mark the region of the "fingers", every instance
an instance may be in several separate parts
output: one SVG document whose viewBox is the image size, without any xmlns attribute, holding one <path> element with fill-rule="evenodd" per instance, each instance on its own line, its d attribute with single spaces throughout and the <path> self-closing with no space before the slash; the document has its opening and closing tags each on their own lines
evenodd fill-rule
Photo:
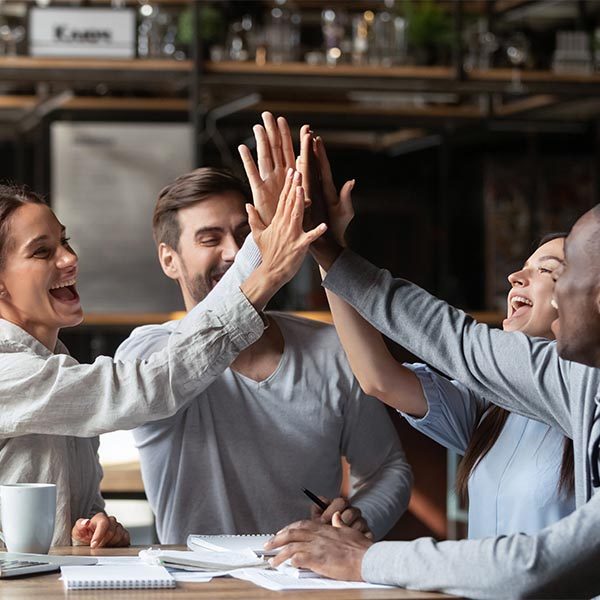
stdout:
<svg viewBox="0 0 600 600">
<path fill-rule="evenodd" d="M 327 230 L 327 226 L 324 222 L 318 225 L 318 226 L 304 234 L 304 239 L 303 241 L 306 246 L 309 246 L 321 237 Z"/>
<path fill-rule="evenodd" d="M 286 167 L 295 167 L 295 156 L 291 133 L 287 120 L 283 117 L 278 117 L 277 121 L 282 143 L 282 153 L 284 161 Z"/>
<path fill-rule="evenodd" d="M 121 524 L 117 522 L 115 531 L 113 536 L 109 543 L 105 544 L 114 547 L 122 547 L 129 546 L 130 542 L 130 538 L 129 533 Z"/>
<path fill-rule="evenodd" d="M 292 559 L 291 561 L 293 566 L 300 567 L 302 562 L 302 554 L 306 554 L 308 547 L 307 543 L 294 542 L 287 545 L 274 557 L 269 560 L 271 567 L 275 568 L 287 560 Z"/>
<path fill-rule="evenodd" d="M 362 517 L 360 509 L 350 506 L 341 513 L 341 518 L 342 522 L 351 527 L 355 522 L 359 522 L 359 525 L 363 525 L 360 522 L 365 520 L 360 518 Z"/>
<path fill-rule="evenodd" d="M 321 137 L 317 136 L 315 140 L 315 145 L 317 157 L 320 163 L 321 175 L 324 182 L 333 184 L 333 179 L 332 175 L 331 168 L 325 148 L 324 143 Z"/>
<path fill-rule="evenodd" d="M 92 532 L 89 527 L 90 519 L 79 518 L 76 522 L 72 529 L 71 535 L 72 539 L 80 543 L 85 544 L 89 543 L 92 536 Z"/>
<path fill-rule="evenodd" d="M 257 148 L 258 164 L 259 173 L 262 179 L 265 179 L 273 169 L 273 162 L 271 154 L 270 146 L 267 134 L 262 125 L 254 125 L 253 130 L 256 141 Z"/>
<path fill-rule="evenodd" d="M 282 143 L 280 131 L 277 123 L 273 115 L 269 112 L 263 112 L 261 116 L 262 116 L 270 148 L 270 153 L 274 168 L 280 168 L 284 166 L 284 160 L 282 150 Z"/>
<path fill-rule="evenodd" d="M 102 547 L 106 542 L 112 538 L 116 528 L 116 519 L 113 517 L 109 517 L 102 513 L 97 513 L 91 520 L 91 526 L 95 529 L 90 544 L 90 548 Z"/>
<path fill-rule="evenodd" d="M 355 185 L 355 179 L 346 182 L 343 186 L 340 191 L 340 201 L 345 208 L 353 210 L 351 195 L 351 193 Z"/>
<path fill-rule="evenodd" d="M 334 514 L 339 511 L 341 514 L 349 505 L 347 500 L 341 497 L 339 497 L 332 500 L 327 509 L 323 513 L 321 520 L 324 523 L 330 523 Z"/>
<path fill-rule="evenodd" d="M 242 160 L 244 168 L 254 195 L 256 190 L 261 186 L 263 182 L 255 163 L 251 152 L 248 147 L 244 145 L 238 146 L 238 151 Z"/>
<path fill-rule="evenodd" d="M 245 205 L 248 216 L 248 222 L 252 232 L 254 235 L 260 233 L 266 229 L 266 227 L 254 206 L 250 204 Z"/>
</svg>

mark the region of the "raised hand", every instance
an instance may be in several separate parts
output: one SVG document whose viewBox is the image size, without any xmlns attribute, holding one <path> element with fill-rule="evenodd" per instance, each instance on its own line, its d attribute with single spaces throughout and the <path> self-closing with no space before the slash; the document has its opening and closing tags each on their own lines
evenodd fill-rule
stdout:
<svg viewBox="0 0 600 600">
<path fill-rule="evenodd" d="M 310 521 L 302 521 L 291 524 L 280 531 L 265 546 L 266 551 L 281 547 L 280 552 L 268 562 L 275 567 L 289 559 L 292 565 L 299 568 L 308 568 L 322 575 L 335 579 L 355 581 L 362 581 L 361 570 L 363 557 L 373 542 L 361 533 L 343 524 L 337 512 L 333 518 L 334 526 L 321 524 Z"/>
<path fill-rule="evenodd" d="M 286 283 L 293 277 L 300 267 L 310 245 L 326 232 L 327 227 L 323 222 L 305 234 L 302 228 L 302 224 L 304 212 L 304 192 L 301 186 L 302 179 L 300 173 L 290 170 L 280 197 L 276 212 L 270 225 L 265 224 L 256 208 L 251 205 L 247 205 L 250 226 L 257 245 L 261 251 L 263 267 L 282 285 Z"/>
<path fill-rule="evenodd" d="M 113 516 L 109 516 L 101 512 L 88 519 L 78 519 L 73 528 L 71 534 L 73 540 L 81 545 L 89 545 L 91 549 L 102 547 L 116 547 L 129 546 L 130 542 L 130 537 L 128 532 Z"/>
<path fill-rule="evenodd" d="M 352 506 L 346 498 L 340 497 L 331 500 L 321 496 L 319 497 L 329 506 L 324 511 L 319 507 L 313 504 L 311 507 L 311 520 L 326 524 L 332 523 L 334 516 L 338 516 L 341 524 L 350 527 L 359 531 L 369 538 L 373 540 L 373 535 L 366 520 L 362 516 L 361 510 L 359 508 Z"/>
<path fill-rule="evenodd" d="M 339 245 L 346 246 L 345 235 L 347 228 L 354 216 L 354 211 L 351 196 L 351 192 L 355 184 L 355 180 L 348 181 L 343 185 L 339 194 L 337 193 L 333 179 L 330 165 L 322 138 L 319 135 L 314 141 L 313 148 L 317 157 L 319 165 L 323 195 L 327 207 L 329 231 Z"/>
<path fill-rule="evenodd" d="M 284 186 L 287 170 L 295 167 L 295 157 L 290 130 L 286 119 L 282 117 L 275 118 L 270 112 L 263 112 L 262 117 L 264 125 L 255 125 L 253 129 L 256 141 L 258 168 L 248 147 L 242 144 L 238 148 L 250 185 L 255 206 L 262 221 L 266 225 L 270 224 L 276 211 L 279 197 Z"/>
</svg>

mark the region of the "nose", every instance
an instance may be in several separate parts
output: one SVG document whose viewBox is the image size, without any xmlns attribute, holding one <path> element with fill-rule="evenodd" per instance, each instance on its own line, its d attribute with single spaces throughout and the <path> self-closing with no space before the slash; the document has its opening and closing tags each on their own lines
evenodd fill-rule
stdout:
<svg viewBox="0 0 600 600">
<path fill-rule="evenodd" d="M 224 262 L 233 262 L 237 253 L 239 252 L 240 246 L 234 236 L 229 236 L 225 238 L 222 247 L 222 258 Z"/>
<path fill-rule="evenodd" d="M 527 282 L 526 270 L 522 269 L 513 273 L 508 276 L 508 280 L 512 287 L 521 287 L 525 286 Z"/>
<path fill-rule="evenodd" d="M 76 268 L 78 264 L 78 258 L 76 254 L 72 249 L 62 246 L 61 246 L 56 255 L 57 261 L 57 267 L 61 269 Z"/>
</svg>

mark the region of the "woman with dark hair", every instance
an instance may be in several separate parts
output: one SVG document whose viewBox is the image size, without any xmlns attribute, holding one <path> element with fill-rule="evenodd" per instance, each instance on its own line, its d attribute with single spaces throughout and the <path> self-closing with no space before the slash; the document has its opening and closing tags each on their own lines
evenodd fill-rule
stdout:
<svg viewBox="0 0 600 600">
<path fill-rule="evenodd" d="M 3 483 L 36 482 L 57 484 L 56 528 L 52 545 L 68 545 L 73 541 L 94 547 L 129 544 L 129 536 L 119 523 L 103 514 L 104 504 L 98 490 L 102 474 L 97 455 L 98 434 L 117 429 L 129 429 L 149 421 L 170 417 L 187 404 L 186 388 L 203 389 L 225 370 L 241 351 L 256 341 L 264 332 L 264 322 L 260 312 L 269 299 L 299 268 L 310 244 L 324 232 L 325 225 L 306 233 L 302 230 L 304 203 L 300 177 L 289 170 L 277 205 L 266 204 L 249 209 L 253 235 L 264 262 L 241 284 L 200 304 L 183 318 L 168 347 L 144 361 L 123 362 L 100 356 L 91 364 L 78 364 L 58 339 L 59 329 L 78 325 L 84 317 L 77 290 L 78 261 L 60 222 L 42 198 L 24 188 L 0 185 L 0 397 L 0 471 Z M 267 227 L 260 219 L 266 209 L 276 213 Z"/>
<path fill-rule="evenodd" d="M 506 411 L 474 393 L 459 382 L 450 380 L 422 364 L 400 364 L 390 353 L 380 333 L 339 297 L 326 291 L 336 328 L 355 375 L 365 393 L 374 396 L 402 413 L 411 425 L 446 447 L 463 455 L 457 476 L 457 490 L 462 497 L 469 500 L 469 538 L 479 538 L 515 533 L 534 533 L 570 514 L 575 509 L 573 445 L 560 431 L 540 422 Z M 551 304 L 554 285 L 552 274 L 564 261 L 564 233 L 547 235 L 521 269 L 508 276 L 511 287 L 507 300 L 507 316 L 503 323 L 504 331 L 520 331 L 528 335 L 555 339 L 550 326 L 558 314 Z M 340 195 L 340 210 L 345 213 L 345 219 L 337 219 L 332 232 L 339 243 L 343 245 L 345 230 L 353 215 L 349 186 L 345 186 Z M 328 168 L 323 146 L 318 141 L 317 150 L 321 152 L 321 168 Z M 332 181 L 328 171 L 323 180 Z"/>
</svg>

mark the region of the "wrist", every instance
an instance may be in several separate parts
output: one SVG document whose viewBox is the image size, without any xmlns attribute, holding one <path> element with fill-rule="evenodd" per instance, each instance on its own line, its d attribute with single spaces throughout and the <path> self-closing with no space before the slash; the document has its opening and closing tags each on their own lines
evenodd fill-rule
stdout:
<svg viewBox="0 0 600 600">
<path fill-rule="evenodd" d="M 261 264 L 239 287 L 242 292 L 258 312 L 261 312 L 271 298 L 278 290 L 281 285 L 265 266 Z"/>
<path fill-rule="evenodd" d="M 345 246 L 330 238 L 327 238 L 314 243 L 310 246 L 310 253 L 324 271 L 327 272 L 343 251 Z"/>
</svg>

